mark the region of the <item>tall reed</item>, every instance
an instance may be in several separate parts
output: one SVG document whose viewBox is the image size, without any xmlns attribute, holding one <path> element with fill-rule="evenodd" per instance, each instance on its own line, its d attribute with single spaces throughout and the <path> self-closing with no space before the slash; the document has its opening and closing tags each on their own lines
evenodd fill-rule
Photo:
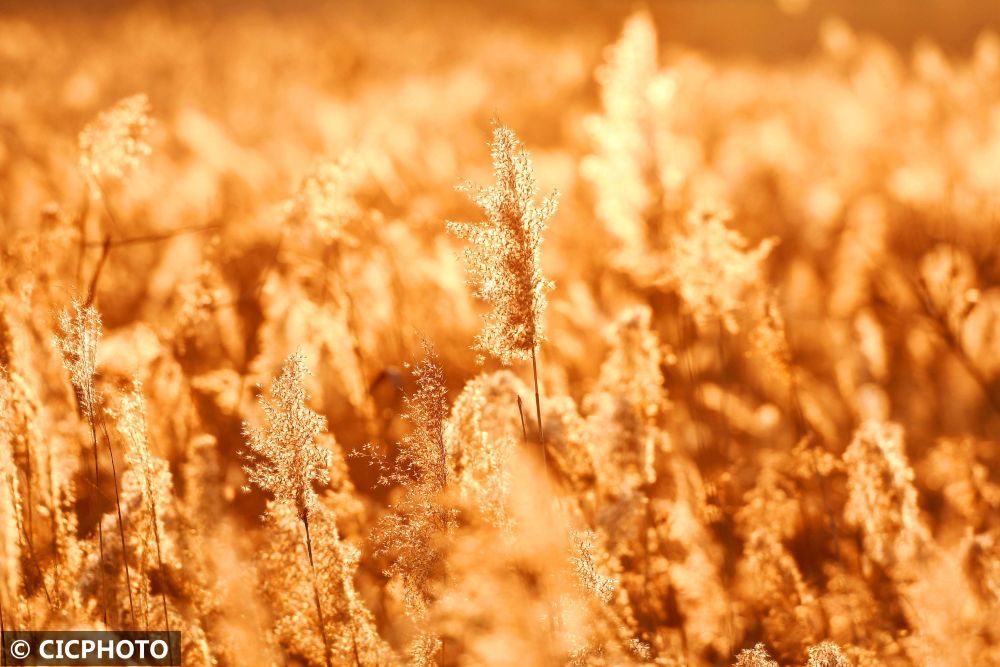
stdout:
<svg viewBox="0 0 1000 667">
<path fill-rule="evenodd" d="M 316 493 L 313 488 L 314 483 L 324 484 L 329 482 L 329 452 L 316 445 L 316 437 L 326 429 L 326 420 L 308 407 L 305 381 L 308 371 L 303 354 L 295 353 L 286 360 L 279 375 L 271 382 L 271 401 L 262 396 L 259 402 L 265 418 L 264 427 L 256 428 L 244 423 L 244 431 L 251 457 L 244 469 L 250 482 L 261 489 L 273 494 L 276 502 L 293 508 L 304 529 L 304 538 L 309 564 L 315 606 L 327 667 L 331 665 L 331 641 L 329 637 L 318 585 L 309 520 L 310 514 L 317 506 Z"/>
<path fill-rule="evenodd" d="M 495 184 L 483 187 L 467 184 L 461 187 L 485 213 L 485 219 L 477 223 L 448 222 L 447 229 L 471 244 L 462 253 L 475 296 L 490 304 L 491 310 L 484 318 L 484 325 L 476 340 L 476 348 L 492 355 L 506 365 L 516 360 L 531 359 L 538 431 L 543 463 L 547 475 L 548 467 L 539 388 L 538 351 L 544 339 L 544 315 L 547 303 L 547 294 L 555 285 L 543 275 L 541 264 L 541 246 L 546 225 L 557 209 L 559 193 L 553 192 L 536 204 L 538 189 L 530 156 L 513 131 L 498 123 L 494 128 L 491 149 Z"/>
</svg>

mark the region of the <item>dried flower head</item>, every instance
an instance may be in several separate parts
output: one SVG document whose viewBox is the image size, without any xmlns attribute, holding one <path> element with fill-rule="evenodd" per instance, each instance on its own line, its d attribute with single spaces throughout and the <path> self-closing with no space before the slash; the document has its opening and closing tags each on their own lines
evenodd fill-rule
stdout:
<svg viewBox="0 0 1000 667">
<path fill-rule="evenodd" d="M 657 33 L 649 13 L 639 12 L 629 17 L 617 42 L 608 49 L 605 64 L 598 70 L 597 77 L 601 87 L 601 98 L 604 114 L 587 118 L 587 127 L 595 145 L 595 153 L 587 157 L 583 164 L 583 173 L 593 184 L 596 196 L 596 214 L 626 251 L 641 252 L 647 242 L 647 227 L 650 211 L 660 205 L 659 177 L 655 142 L 650 141 L 650 133 L 657 124 L 655 118 L 663 106 L 656 103 L 666 97 L 654 94 L 667 80 L 658 73 Z"/>
<path fill-rule="evenodd" d="M 476 287 L 475 295 L 492 305 L 492 311 L 485 316 L 484 327 L 477 339 L 477 347 L 493 355 L 506 364 L 517 359 L 526 360 L 544 338 L 542 321 L 547 302 L 546 294 L 554 285 L 541 274 L 540 252 L 544 228 L 557 208 L 557 193 L 553 192 L 536 206 L 535 199 L 538 192 L 530 156 L 512 130 L 498 124 L 494 129 L 491 150 L 496 184 L 487 187 L 463 186 L 486 214 L 486 220 L 479 223 L 448 223 L 449 231 L 472 244 L 462 252 L 471 281 Z"/>
<path fill-rule="evenodd" d="M 383 483 L 395 483 L 401 487 L 401 495 L 390 511 L 378 523 L 371 534 L 376 554 L 390 556 L 391 562 L 385 573 L 389 577 L 400 577 L 407 614 L 416 619 L 423 618 L 435 596 L 433 588 L 444 572 L 446 537 L 454 525 L 455 512 L 442 503 L 442 496 L 448 482 L 447 461 L 444 438 L 444 422 L 447 416 L 447 404 L 443 373 L 431 345 L 424 340 L 424 358 L 413 371 L 418 390 L 406 399 L 406 418 L 413 423 L 413 429 L 399 444 L 400 449 L 393 470 L 382 479 Z"/>
<path fill-rule="evenodd" d="M 372 613 L 366 607 L 353 581 L 360 559 L 359 551 L 340 537 L 334 513 L 320 506 L 310 517 L 314 538 L 315 574 L 310 566 L 300 520 L 288 505 L 279 505 L 269 510 L 267 524 L 269 529 L 266 547 L 261 555 L 262 584 L 266 596 L 273 606 L 276 616 L 274 630 L 276 637 L 290 652 L 307 658 L 311 664 L 324 664 L 327 655 L 335 665 L 374 665 L 394 663 L 389 647 L 379 638 Z M 315 600 L 322 606 L 323 633 L 303 631 L 304 627 L 316 627 L 320 621 Z M 329 638 L 329 647 L 324 646 L 323 636 Z"/>
<path fill-rule="evenodd" d="M 745 649 L 740 652 L 734 667 L 779 667 L 778 663 L 771 659 L 763 643 L 758 643 L 751 649 Z"/>
<path fill-rule="evenodd" d="M 618 585 L 618 581 L 599 572 L 594 557 L 596 535 L 590 531 L 573 531 L 571 535 L 574 550 L 570 560 L 577 577 L 580 586 L 602 603 L 606 604 L 610 602 Z"/>
<path fill-rule="evenodd" d="M 665 269 L 666 273 L 663 280 L 677 290 L 696 322 L 702 327 L 720 321 L 731 334 L 739 330 L 738 316 L 743 313 L 748 292 L 762 282 L 762 264 L 776 244 L 774 238 L 765 239 L 753 250 L 748 249 L 748 242 L 741 233 L 726 226 L 733 216 L 727 209 L 703 205 L 692 210 L 686 219 L 684 231 L 674 237 L 673 244 Z"/>
<path fill-rule="evenodd" d="M 886 567 L 911 558 L 925 535 L 926 530 L 920 518 L 916 490 L 913 484 L 914 473 L 905 455 L 903 429 L 899 424 L 867 421 L 858 430 L 844 454 L 844 460 L 847 467 L 849 496 L 844 515 L 850 524 L 862 527 L 865 552 L 875 562 Z"/>
<path fill-rule="evenodd" d="M 516 407 L 517 395 L 528 393 L 525 385 L 509 371 L 503 370 L 490 374 L 483 374 L 467 382 L 454 404 L 449 421 L 447 433 L 449 453 L 453 460 L 461 499 L 470 506 L 478 509 L 477 514 L 496 527 L 501 528 L 509 527 L 511 518 L 509 505 L 512 483 L 510 472 L 510 463 L 513 451 L 521 436 L 521 427 Z"/>
<path fill-rule="evenodd" d="M 262 428 L 254 428 L 245 422 L 244 431 L 251 452 L 256 458 L 243 468 L 250 482 L 265 491 L 272 493 L 276 501 L 293 506 L 300 517 L 304 517 L 316 505 L 316 494 L 313 488 L 314 483 L 325 484 L 329 482 L 329 452 L 316 444 L 316 438 L 326 430 L 326 419 L 308 408 L 305 379 L 308 374 L 304 355 L 295 352 L 284 362 L 280 374 L 271 384 L 271 401 L 261 396 L 260 403 L 266 421 Z"/>
<path fill-rule="evenodd" d="M 99 401 L 94 386 L 96 367 L 97 346 L 102 334 L 101 316 L 93 306 L 85 305 L 75 299 L 71 303 L 71 310 L 65 310 L 60 313 L 58 320 L 60 333 L 55 339 L 55 344 L 62 354 L 64 367 L 70 375 L 71 382 L 76 391 L 81 410 L 90 422 L 95 421 L 95 410 Z"/>
<path fill-rule="evenodd" d="M 777 538 L 769 530 L 757 530 L 750 537 L 745 546 L 744 560 L 741 565 L 743 583 L 747 590 L 745 598 L 750 601 L 748 607 L 760 617 L 765 637 L 780 657 L 789 657 L 800 652 L 802 648 L 816 639 L 810 620 L 810 612 L 815 602 L 815 598 L 804 581 L 794 558 Z"/>
<path fill-rule="evenodd" d="M 600 455 L 616 469 L 635 479 L 651 485 L 655 480 L 656 452 L 663 446 L 666 435 L 656 425 L 668 402 L 663 376 L 660 367 L 663 356 L 657 334 L 651 329 L 652 311 L 646 306 L 638 306 L 624 310 L 605 334 L 611 349 L 601 367 L 597 386 L 585 401 L 585 408 L 590 414 L 590 423 L 602 433 L 598 446 L 607 449 Z"/>
<path fill-rule="evenodd" d="M 346 155 L 341 157 L 321 160 L 301 182 L 293 198 L 286 203 L 286 221 L 313 234 L 323 243 L 352 242 L 352 238 L 347 229 L 350 224 L 361 216 L 362 210 L 356 198 L 357 191 L 362 182 L 362 173 L 354 156 Z"/>
<path fill-rule="evenodd" d="M 448 467 L 443 425 L 448 415 L 447 392 L 443 370 L 432 344 L 426 340 L 422 340 L 423 359 L 411 370 L 418 389 L 413 395 L 405 398 L 406 417 L 412 425 L 412 431 L 403 438 L 401 452 L 397 463 L 404 467 L 411 478 L 423 483 L 433 480 L 441 491 L 448 482 Z"/>
<path fill-rule="evenodd" d="M 11 393 L 6 369 L 0 365 L 0 428 L 0 560 L 4 573 L 3 580 L 0 584 L 0 601 L 14 599 L 22 594 L 20 588 L 23 583 L 21 566 L 23 495 L 20 488 L 19 473 L 14 461 L 14 449 L 9 423 L 7 418 L 11 400 Z"/>
<path fill-rule="evenodd" d="M 645 662 L 652 660 L 653 656 L 652 648 L 650 644 L 635 638 L 631 638 L 627 641 L 627 645 L 632 652 L 641 660 Z"/>
<path fill-rule="evenodd" d="M 758 300 L 758 312 L 755 313 L 754 324 L 749 334 L 751 353 L 762 362 L 775 379 L 779 380 L 783 386 L 788 386 L 792 379 L 792 363 L 784 319 L 775 294 L 765 292 Z"/>
<path fill-rule="evenodd" d="M 151 150 L 146 140 L 152 125 L 149 100 L 145 94 L 138 94 L 121 100 L 111 108 L 101 113 L 81 131 L 79 137 L 80 165 L 86 175 L 97 183 L 103 183 L 105 179 L 121 179 L 128 175 Z"/>
<path fill-rule="evenodd" d="M 852 667 L 852 663 L 843 653 L 839 645 L 833 642 L 825 641 L 817 645 L 808 648 L 808 662 L 806 667 Z"/>
</svg>

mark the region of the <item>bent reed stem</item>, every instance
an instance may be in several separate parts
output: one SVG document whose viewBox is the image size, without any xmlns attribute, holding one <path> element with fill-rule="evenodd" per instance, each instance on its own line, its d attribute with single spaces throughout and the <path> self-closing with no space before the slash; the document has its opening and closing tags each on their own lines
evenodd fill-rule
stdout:
<svg viewBox="0 0 1000 667">
<path fill-rule="evenodd" d="M 310 568 L 311 579 L 315 604 L 317 610 L 319 627 L 324 647 L 324 656 L 326 667 L 332 667 L 330 656 L 330 644 L 327 636 L 325 620 L 320 599 L 313 554 L 312 544 L 308 519 L 308 510 L 303 510 L 301 517 L 305 532 L 305 539 Z"/>
</svg>

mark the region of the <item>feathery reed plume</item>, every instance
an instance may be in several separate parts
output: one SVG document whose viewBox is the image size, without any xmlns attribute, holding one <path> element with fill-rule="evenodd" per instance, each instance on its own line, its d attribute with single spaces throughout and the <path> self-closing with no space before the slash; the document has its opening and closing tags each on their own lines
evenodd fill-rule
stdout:
<svg viewBox="0 0 1000 667">
<path fill-rule="evenodd" d="M 593 185 L 596 197 L 596 215 L 621 246 L 620 263 L 634 262 L 647 254 L 660 226 L 667 192 L 681 180 L 680 172 L 666 163 L 669 141 L 668 124 L 662 121 L 668 112 L 675 85 L 668 73 L 658 71 L 657 30 L 648 12 L 637 12 L 628 18 L 618 41 L 607 49 L 606 61 L 597 71 L 603 114 L 587 117 L 586 126 L 595 146 L 594 154 L 587 156 L 582 165 L 583 174 Z"/>
<path fill-rule="evenodd" d="M 753 324 L 749 333 L 750 353 L 761 361 L 770 372 L 770 376 L 779 381 L 783 387 L 791 387 L 793 391 L 793 367 L 784 319 L 777 301 L 776 295 L 772 292 L 766 292 L 759 295 Z"/>
<path fill-rule="evenodd" d="M 339 360 L 335 368 L 342 373 L 351 404 L 363 415 L 369 435 L 375 431 L 374 405 L 368 392 L 368 366 L 362 342 L 363 333 L 356 300 L 347 280 L 350 271 L 345 269 L 345 251 L 360 245 L 354 228 L 361 222 L 366 211 L 358 201 L 358 191 L 364 181 L 364 172 L 356 155 L 349 154 L 336 158 L 325 158 L 317 162 L 299 184 L 294 194 L 284 205 L 285 225 L 320 246 L 324 268 L 321 307 L 325 307 L 327 298 L 334 297 L 340 306 L 348 333 L 351 360 L 340 360 L 340 349 L 332 350 Z"/>
<path fill-rule="evenodd" d="M 169 631 L 170 623 L 166 593 L 164 560 L 162 538 L 165 529 L 162 524 L 163 506 L 169 502 L 169 471 L 166 462 L 152 455 L 149 449 L 145 401 L 142 391 L 142 384 L 138 377 L 133 377 L 131 390 L 120 402 L 120 411 L 116 421 L 117 429 L 128 445 L 125 456 L 130 469 L 132 483 L 136 485 L 139 496 L 148 514 L 145 522 L 154 538 L 156 553 L 156 567 L 160 582 L 161 601 L 164 627 Z M 142 539 L 149 539 L 147 534 Z"/>
<path fill-rule="evenodd" d="M 808 648 L 808 661 L 806 667 L 852 667 L 852 663 L 842 651 L 839 645 L 833 642 L 825 641 L 817 645 Z"/>
<path fill-rule="evenodd" d="M 591 531 L 573 531 L 571 535 L 574 551 L 570 558 L 571 563 L 581 586 L 603 604 L 610 602 L 618 585 L 618 581 L 599 572 L 593 556 L 595 545 L 596 535 Z"/>
<path fill-rule="evenodd" d="M 531 358 L 544 338 L 543 319 L 547 302 L 546 295 L 554 285 L 543 276 L 540 261 L 543 235 L 547 222 L 557 210 L 558 193 L 554 192 L 536 204 L 537 186 L 530 156 L 512 130 L 499 124 L 494 129 L 491 147 L 495 185 L 483 187 L 467 184 L 461 187 L 486 214 L 486 220 L 479 223 L 448 222 L 447 230 L 472 244 L 462 254 L 477 297 L 489 303 L 493 309 L 485 316 L 483 329 L 477 338 L 477 348 L 493 355 L 505 364 Z"/>
<path fill-rule="evenodd" d="M 339 157 L 320 160 L 301 181 L 295 194 L 285 205 L 286 222 L 314 236 L 324 245 L 345 244 L 352 245 L 358 243 L 348 226 L 360 217 L 363 211 L 355 195 L 363 180 L 363 172 L 358 167 L 357 158 L 351 154 Z"/>
<path fill-rule="evenodd" d="M 266 518 L 268 529 L 268 545 L 262 556 L 262 581 L 265 593 L 272 602 L 276 614 L 275 633 L 280 642 L 292 652 L 305 658 L 312 664 L 323 664 L 327 659 L 335 665 L 387 665 L 395 663 L 391 651 L 378 635 L 373 616 L 364 603 L 355 587 L 353 580 L 360 558 L 360 552 L 341 538 L 336 523 L 334 513 L 319 504 L 310 513 L 314 538 L 315 581 L 326 627 L 325 633 L 330 642 L 328 657 L 323 657 L 327 649 L 314 634 L 302 632 L 303 619 L 316 618 L 317 612 L 312 591 L 313 576 L 300 532 L 300 521 L 292 506 L 272 502 Z"/>
<path fill-rule="evenodd" d="M 486 220 L 479 223 L 448 223 L 448 230 L 472 244 L 463 251 L 463 258 L 477 297 L 489 303 L 493 309 L 484 317 L 484 326 L 477 338 L 477 348 L 493 355 L 503 363 L 531 359 L 535 391 L 536 415 L 543 460 L 547 471 L 547 458 L 538 381 L 537 351 L 544 338 L 543 319 L 547 301 L 546 294 L 555 286 L 541 273 L 541 245 L 547 221 L 554 215 L 558 204 L 558 193 L 554 192 L 536 204 L 537 186 L 530 156 L 512 130 L 498 124 L 494 129 L 491 147 L 495 185 L 479 187 L 468 184 L 463 187 L 486 214 Z"/>
<path fill-rule="evenodd" d="M 727 208 L 702 204 L 688 213 L 682 233 L 673 236 L 673 245 L 659 282 L 676 289 L 698 326 L 704 328 L 719 321 L 731 334 L 740 330 L 739 320 L 745 309 L 747 294 L 762 283 L 762 264 L 778 241 L 773 238 L 764 239 L 755 249 L 748 249 L 748 241 L 741 233 L 728 227 L 732 214 Z"/>
<path fill-rule="evenodd" d="M 964 249 L 940 243 L 921 257 L 919 265 L 920 282 L 926 293 L 927 304 L 934 313 L 938 314 L 952 331 L 959 331 L 963 321 L 979 298 L 978 280 L 974 261 Z"/>
<path fill-rule="evenodd" d="M 73 314 L 66 310 L 60 312 L 59 325 L 62 334 L 56 338 L 56 344 L 62 353 L 64 366 L 76 391 L 79 404 L 90 428 L 94 462 L 94 484 L 97 497 L 101 495 L 96 430 L 100 424 L 107 449 L 111 465 L 123 566 L 129 599 L 129 609 L 132 628 L 136 627 L 132 585 L 121 500 L 114 454 L 105 422 L 96 411 L 102 401 L 95 388 L 97 346 L 102 334 L 101 316 L 92 305 L 81 305 L 75 298 L 71 303 Z M 103 529 L 99 520 L 98 524 L 101 558 L 101 578 L 103 583 L 105 563 L 103 541 Z M 107 623 L 107 608 L 105 603 L 105 623 Z M 102 597 L 105 595 L 102 582 Z"/>
<path fill-rule="evenodd" d="M 651 495 L 657 480 L 656 453 L 670 449 L 669 436 L 659 426 L 659 421 L 668 404 L 661 367 L 663 356 L 658 338 L 651 328 L 652 311 L 644 305 L 624 310 L 604 335 L 612 348 L 601 366 L 596 388 L 584 398 L 584 409 L 588 414 L 588 426 L 594 434 L 593 456 L 604 463 L 596 470 L 604 496 L 598 501 L 605 504 L 635 507 L 630 517 L 617 523 L 619 535 L 613 538 L 609 548 L 619 557 L 628 555 L 637 547 L 641 571 L 638 577 L 624 576 L 623 583 L 640 605 L 636 612 L 646 632 L 655 624 L 649 608 L 652 549 L 653 515 Z"/>
<path fill-rule="evenodd" d="M 446 576 L 446 541 L 456 525 L 456 511 L 446 506 L 444 497 L 449 481 L 444 430 L 448 410 L 443 372 L 431 344 L 425 340 L 421 342 L 425 356 L 412 371 L 417 383 L 417 391 L 405 399 L 406 409 L 404 416 L 412 425 L 412 431 L 400 440 L 398 453 L 391 470 L 382 462 L 385 472 L 379 483 L 400 485 L 400 495 L 388 514 L 380 518 L 371 535 L 376 555 L 390 557 L 390 563 L 384 572 L 387 577 L 398 577 L 403 589 L 403 599 L 407 613 L 416 623 L 425 620 L 433 603 L 440 593 L 438 586 Z M 421 632 L 411 648 L 418 662 L 429 660 L 440 645 L 440 639 L 427 632 Z M 377 455 L 369 448 L 372 457 L 378 459 Z"/>
<path fill-rule="evenodd" d="M 41 490 L 40 477 L 42 471 L 36 459 L 38 451 L 37 404 L 30 389 L 19 375 L 0 364 L 0 415 L 4 416 L 0 424 L 0 438 L 10 450 L 11 465 L 8 489 L 13 502 L 11 506 L 19 510 L 12 514 L 23 556 L 27 557 L 36 580 L 36 585 L 40 586 L 50 607 L 53 603 L 46 580 L 43 574 L 36 546 L 36 532 L 33 522 L 33 516 L 42 501 L 35 489 Z M 23 470 L 23 483 L 19 482 L 19 463 Z"/>
<path fill-rule="evenodd" d="M 597 385 L 584 402 L 584 410 L 589 413 L 592 424 L 603 432 L 601 458 L 615 464 L 602 469 L 601 474 L 622 474 L 620 479 L 608 480 L 608 487 L 650 487 L 656 480 L 656 452 L 666 447 L 666 434 L 658 428 L 658 421 L 669 404 L 660 367 L 663 356 L 657 335 L 651 329 L 652 311 L 644 305 L 624 310 L 604 335 L 612 348 L 601 366 Z"/>
<path fill-rule="evenodd" d="M 0 606 L 6 606 L 6 601 L 22 598 L 28 599 L 27 591 L 19 591 L 25 584 L 22 568 L 22 545 L 21 514 L 23 510 L 23 504 L 18 473 L 14 460 L 12 443 L 5 427 L 9 408 L 8 391 L 0 374 L 0 415 L 3 419 L 0 429 L 0 563 L 2 563 L 4 576 L 0 584 Z"/>
<path fill-rule="evenodd" d="M 92 429 L 96 428 L 96 411 L 99 401 L 94 385 L 96 366 L 97 346 L 102 334 L 102 326 L 100 316 L 96 309 L 91 306 L 85 306 L 75 299 L 71 303 L 72 312 L 65 310 L 60 313 L 58 320 L 61 335 L 57 336 L 55 343 L 62 354 L 64 367 L 70 375 L 70 380 L 76 391 L 79 405 L 84 416 L 91 425 Z M 93 438 L 96 443 L 96 433 Z"/>
<path fill-rule="evenodd" d="M 403 438 L 402 446 L 397 463 L 406 468 L 408 476 L 415 476 L 419 484 L 434 478 L 439 490 L 444 490 L 448 482 L 448 463 L 444 432 L 445 421 L 448 416 L 447 392 L 443 370 L 437 355 L 431 343 L 425 339 L 421 341 L 424 357 L 411 371 L 417 386 L 416 393 L 404 399 L 407 419 L 412 425 L 413 431 Z"/>
<path fill-rule="evenodd" d="M 271 399 L 261 396 L 259 403 L 265 419 L 264 428 L 255 428 L 244 422 L 244 432 L 250 451 L 250 460 L 244 468 L 250 483 L 271 494 L 277 502 L 293 507 L 300 519 L 307 518 L 309 511 L 315 508 L 318 499 L 313 484 L 326 485 L 329 481 L 329 452 L 316 444 L 316 438 L 326 430 L 326 419 L 308 408 L 305 381 L 308 374 L 305 358 L 301 353 L 293 353 L 285 361 L 278 376 L 272 380 L 270 389 Z"/>
<path fill-rule="evenodd" d="M 138 94 L 123 99 L 107 110 L 102 112 L 79 133 L 80 166 L 95 189 L 94 194 L 100 196 L 107 180 L 119 180 L 128 175 L 151 150 L 147 138 L 152 125 L 149 100 L 145 94 Z"/>
<path fill-rule="evenodd" d="M 778 663 L 771 659 L 764 644 L 759 642 L 751 649 L 745 649 L 740 652 L 733 667 L 779 667 Z"/>
<path fill-rule="evenodd" d="M 510 462 L 513 450 L 523 431 L 516 413 L 510 408 L 515 399 L 526 389 L 521 381 L 509 371 L 503 370 L 495 373 L 479 375 L 468 382 L 454 403 L 446 432 L 449 452 L 452 458 L 461 500 L 476 511 L 473 516 L 481 516 L 491 525 L 506 533 L 511 527 L 509 502 L 511 493 Z"/>
<path fill-rule="evenodd" d="M 845 510 L 845 517 L 848 523 L 861 528 L 865 552 L 872 561 L 884 567 L 891 567 L 904 564 L 913 558 L 927 537 L 926 529 L 920 516 L 916 490 L 913 484 L 914 474 L 905 455 L 903 429 L 900 425 L 869 420 L 860 426 L 844 454 L 844 462 L 847 467 L 849 496 Z"/>
<path fill-rule="evenodd" d="M 309 519 L 310 515 L 318 506 L 314 483 L 325 484 L 329 482 L 329 452 L 316 444 L 317 437 L 326 430 L 326 419 L 308 408 L 305 381 L 308 371 L 304 356 L 299 353 L 294 353 L 286 359 L 279 374 L 271 383 L 271 401 L 262 395 L 259 402 L 266 422 L 262 428 L 255 428 L 244 422 L 244 433 L 251 451 L 244 469 L 250 483 L 272 494 L 277 505 L 291 507 L 304 528 L 306 546 L 319 629 L 323 641 L 325 665 L 332 665 L 332 645 L 327 633 L 327 626 L 320 597 Z"/>
<path fill-rule="evenodd" d="M 754 531 L 745 546 L 744 560 L 741 564 L 743 584 L 747 589 L 745 599 L 750 600 L 749 611 L 760 617 L 765 637 L 783 660 L 799 659 L 806 646 L 816 639 L 812 624 L 815 606 L 815 598 L 804 581 L 794 558 L 774 535 L 765 529 Z"/>
<path fill-rule="evenodd" d="M 71 303 L 72 313 L 66 309 L 60 313 L 58 322 L 61 333 L 54 341 L 62 355 L 64 367 L 69 374 L 71 383 L 75 390 L 79 407 L 89 426 L 92 448 L 94 477 L 93 481 L 95 498 L 100 499 L 100 470 L 97 439 L 97 410 L 99 398 L 95 390 L 96 360 L 97 348 L 102 332 L 100 316 L 96 309 L 89 305 L 83 305 L 74 298 Z M 100 593 L 104 625 L 108 625 L 108 604 L 105 577 L 106 561 L 105 557 L 102 522 L 98 521 L 98 532 Z"/>
<path fill-rule="evenodd" d="M 598 444 L 592 436 L 588 423 L 580 413 L 576 402 L 571 396 L 556 396 L 547 401 L 546 412 L 546 420 L 551 436 L 548 440 L 555 465 L 564 481 L 576 496 L 583 512 L 589 516 L 593 514 L 597 500 L 592 491 L 596 482 L 598 466 L 594 456 L 598 454 Z"/>
</svg>

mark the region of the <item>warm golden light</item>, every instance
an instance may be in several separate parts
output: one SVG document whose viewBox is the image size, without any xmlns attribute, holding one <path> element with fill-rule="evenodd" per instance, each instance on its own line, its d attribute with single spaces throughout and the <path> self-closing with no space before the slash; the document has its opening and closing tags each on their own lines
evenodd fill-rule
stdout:
<svg viewBox="0 0 1000 667">
<path fill-rule="evenodd" d="M 643 8 L 596 0 L 584 3 L 161 3 L 13 7 L 0 13 L 0 619 L 2 630 L 180 630 L 184 665 L 703 666 L 875 667 L 1000 665 L 1000 36 L 990 28 L 1000 13 L 968 1 L 911 3 L 816 0 L 668 0 Z"/>
</svg>

